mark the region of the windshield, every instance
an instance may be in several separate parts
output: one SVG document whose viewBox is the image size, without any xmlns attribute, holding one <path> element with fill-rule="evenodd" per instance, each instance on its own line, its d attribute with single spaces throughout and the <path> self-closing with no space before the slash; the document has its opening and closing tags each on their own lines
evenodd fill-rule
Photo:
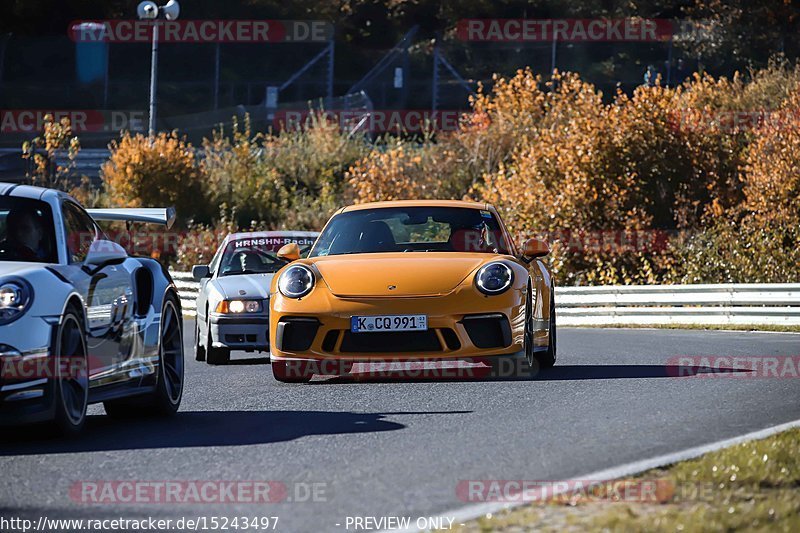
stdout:
<svg viewBox="0 0 800 533">
<path fill-rule="evenodd" d="M 56 263 L 57 259 L 52 211 L 46 202 L 31 199 L 14 197 L 0 197 L 0 261 L 10 261 Z"/>
<path fill-rule="evenodd" d="M 404 252 L 468 252 L 509 254 L 510 250 L 497 219 L 490 211 L 470 208 L 450 207 L 402 207 L 398 208 L 380 208 L 351 211 L 335 216 L 325 228 L 312 252 L 310 257 L 359 253 Z"/>
<path fill-rule="evenodd" d="M 301 257 L 306 256 L 314 242 L 314 237 L 305 237 L 280 236 L 276 237 L 251 237 L 232 240 L 228 243 L 223 252 L 220 261 L 220 276 L 248 274 L 258 274 L 275 273 L 289 262 L 277 257 L 278 250 L 285 245 L 294 242 L 300 247 Z"/>
</svg>

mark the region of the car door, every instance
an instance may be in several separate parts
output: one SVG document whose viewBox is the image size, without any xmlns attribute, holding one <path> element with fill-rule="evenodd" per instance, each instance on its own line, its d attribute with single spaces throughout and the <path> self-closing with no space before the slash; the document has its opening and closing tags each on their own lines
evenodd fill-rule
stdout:
<svg viewBox="0 0 800 533">
<path fill-rule="evenodd" d="M 90 375 L 96 378 L 109 378 L 110 382 L 125 376 L 119 376 L 124 363 L 130 357 L 130 342 L 124 342 L 132 323 L 134 307 L 132 278 L 124 263 L 88 266 L 85 261 L 92 243 L 102 238 L 103 234 L 88 214 L 74 202 L 66 200 L 62 203 L 62 214 L 65 227 L 69 266 L 68 275 L 85 302 L 87 318 L 87 347 L 89 355 Z"/>
<path fill-rule="evenodd" d="M 225 241 L 220 246 L 209 264 L 209 277 L 201 279 L 198 284 L 200 284 L 196 306 L 198 328 L 203 342 L 207 342 L 206 336 L 207 330 L 208 313 L 206 308 L 208 300 L 208 285 L 215 276 L 219 265 L 219 261 L 222 251 L 225 246 Z"/>
</svg>

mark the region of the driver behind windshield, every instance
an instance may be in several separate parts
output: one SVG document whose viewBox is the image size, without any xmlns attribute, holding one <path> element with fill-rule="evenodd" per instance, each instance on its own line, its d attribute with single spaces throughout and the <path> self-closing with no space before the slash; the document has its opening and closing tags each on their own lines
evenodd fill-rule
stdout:
<svg viewBox="0 0 800 533">
<path fill-rule="evenodd" d="M 0 245 L 0 257 L 7 260 L 45 262 L 49 261 L 49 252 L 45 242 L 45 223 L 43 219 L 43 215 L 34 208 L 27 206 L 16 206 L 10 210 L 6 218 L 6 238 Z"/>
</svg>

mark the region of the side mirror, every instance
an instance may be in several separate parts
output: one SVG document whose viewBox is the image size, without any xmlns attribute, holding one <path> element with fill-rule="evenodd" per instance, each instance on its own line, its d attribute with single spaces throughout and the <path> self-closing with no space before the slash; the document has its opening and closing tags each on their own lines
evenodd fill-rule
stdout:
<svg viewBox="0 0 800 533">
<path fill-rule="evenodd" d="M 95 267 L 99 267 L 111 263 L 124 261 L 128 256 L 125 248 L 115 242 L 107 240 L 97 240 L 92 242 L 86 256 L 84 263 Z"/>
<path fill-rule="evenodd" d="M 550 246 L 544 241 L 539 239 L 533 238 L 525 242 L 522 247 L 522 255 L 526 258 L 531 259 L 548 255 L 550 252 Z"/>
<path fill-rule="evenodd" d="M 208 265 L 194 265 L 191 272 L 193 277 L 196 281 L 200 281 L 205 278 L 210 278 L 210 269 Z"/>
<path fill-rule="evenodd" d="M 288 243 L 279 249 L 277 253 L 277 257 L 289 261 L 294 261 L 300 259 L 300 251 L 299 247 L 297 243 Z"/>
</svg>

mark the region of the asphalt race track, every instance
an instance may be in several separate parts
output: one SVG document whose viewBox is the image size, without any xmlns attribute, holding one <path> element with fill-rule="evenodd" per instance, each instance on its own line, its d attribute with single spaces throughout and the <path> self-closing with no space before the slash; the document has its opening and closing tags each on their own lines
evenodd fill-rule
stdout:
<svg viewBox="0 0 800 533">
<path fill-rule="evenodd" d="M 799 356 L 800 335 L 789 334 L 669 330 L 559 329 L 559 366 L 532 379 L 484 379 L 436 381 L 378 376 L 356 382 L 349 378 L 330 378 L 303 385 L 280 384 L 273 379 L 266 358 L 237 352 L 230 366 L 214 367 L 193 361 L 193 322 L 186 320 L 186 391 L 179 416 L 169 420 L 110 421 L 100 405 L 90 407 L 91 416 L 83 436 L 74 440 L 46 438 L 40 430 L 4 430 L 0 442 L 0 515 L 8 517 L 88 518 L 279 517 L 277 531 L 346 531 L 348 517 L 439 517 L 471 503 L 460 500 L 456 490 L 460 480 L 553 480 L 566 479 L 728 438 L 800 418 L 800 379 L 750 376 L 714 377 L 680 368 L 670 359 L 676 356 Z M 85 481 L 198 481 L 275 481 L 288 491 L 280 503 L 223 505 L 202 503 L 152 504 L 146 502 L 102 504 L 75 503 L 74 483 Z"/>
</svg>

